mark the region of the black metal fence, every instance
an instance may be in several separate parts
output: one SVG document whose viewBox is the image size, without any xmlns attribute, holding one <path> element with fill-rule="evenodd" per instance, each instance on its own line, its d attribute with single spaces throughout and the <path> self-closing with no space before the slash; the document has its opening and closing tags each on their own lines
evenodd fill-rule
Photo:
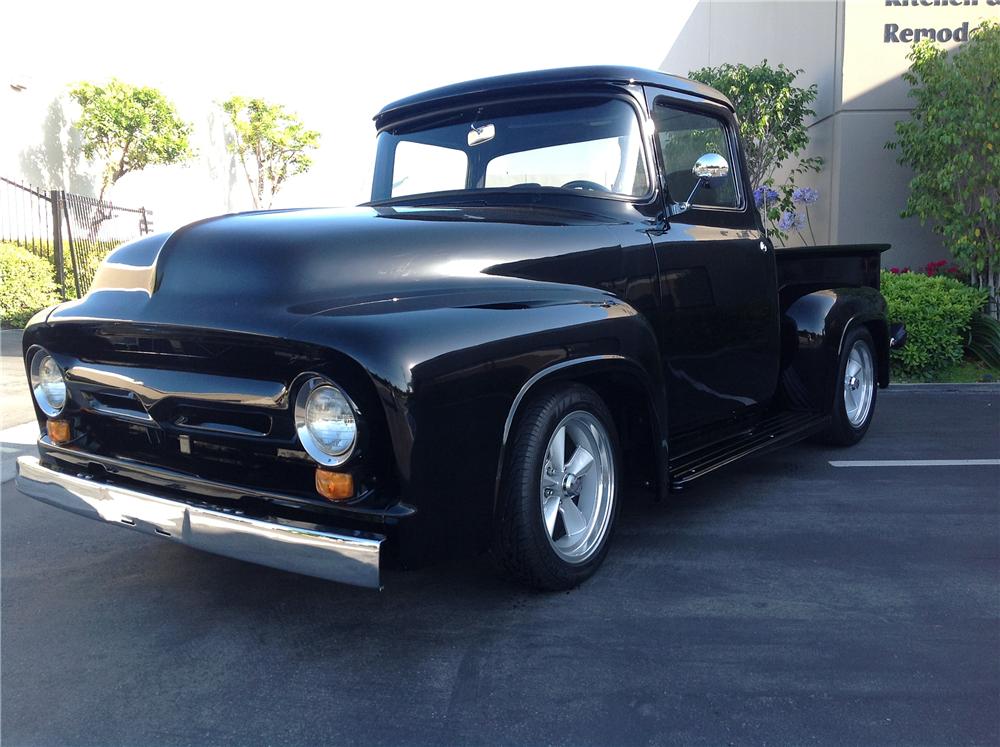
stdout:
<svg viewBox="0 0 1000 747">
<path fill-rule="evenodd" d="M 53 213 L 49 194 L 28 185 L 20 184 L 0 176 L 0 240 L 18 244 L 39 256 L 52 261 Z"/>
<path fill-rule="evenodd" d="M 151 232 L 152 212 L 144 208 L 126 208 L 92 198 L 57 190 L 44 191 L 0 176 L 0 241 L 14 243 L 51 262 L 56 283 L 63 298 L 84 295 L 90 287 L 100 261 L 113 249 L 120 244 Z"/>
</svg>

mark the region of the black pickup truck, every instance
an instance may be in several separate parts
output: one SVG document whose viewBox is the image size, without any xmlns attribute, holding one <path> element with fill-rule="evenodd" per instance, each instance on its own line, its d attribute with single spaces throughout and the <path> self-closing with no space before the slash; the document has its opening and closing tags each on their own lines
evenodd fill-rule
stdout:
<svg viewBox="0 0 1000 747">
<path fill-rule="evenodd" d="M 588 67 L 503 76 L 441 88 L 392 103 L 376 114 L 377 154 L 370 202 L 355 209 L 280 210 L 220 216 L 123 245 L 106 258 L 87 296 L 38 313 L 24 334 L 25 365 L 40 422 L 39 457 L 20 458 L 18 488 L 31 497 L 93 518 L 236 558 L 354 584 L 380 588 L 386 559 L 408 567 L 432 558 L 489 550 L 501 568 L 522 582 L 543 589 L 569 588 L 591 575 L 606 555 L 620 505 L 632 486 L 647 486 L 663 495 L 740 458 L 815 435 L 845 446 L 865 436 L 879 389 L 889 384 L 888 352 L 906 333 L 889 327 L 879 285 L 881 245 L 775 249 L 755 208 L 731 103 L 716 90 L 679 77 L 632 68 Z"/>
</svg>

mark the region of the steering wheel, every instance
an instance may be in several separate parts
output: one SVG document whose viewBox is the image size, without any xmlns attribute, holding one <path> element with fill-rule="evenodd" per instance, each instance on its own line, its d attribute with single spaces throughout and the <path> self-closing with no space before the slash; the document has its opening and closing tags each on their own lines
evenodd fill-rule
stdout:
<svg viewBox="0 0 1000 747">
<path fill-rule="evenodd" d="M 612 189 L 593 181 L 580 179 L 578 180 L 572 180 L 562 185 L 561 188 L 566 189 L 573 189 L 597 191 L 608 193 L 610 193 Z"/>
</svg>

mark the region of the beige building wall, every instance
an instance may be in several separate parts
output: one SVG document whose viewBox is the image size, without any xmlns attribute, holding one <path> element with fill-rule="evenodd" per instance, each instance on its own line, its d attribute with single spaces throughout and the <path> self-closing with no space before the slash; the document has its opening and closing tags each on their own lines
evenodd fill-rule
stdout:
<svg viewBox="0 0 1000 747">
<path fill-rule="evenodd" d="M 908 116 L 911 106 L 902 74 L 910 64 L 906 58 L 915 37 L 935 36 L 954 48 L 982 18 L 1000 18 L 1000 0 L 800 0 L 796 2 L 773 0 L 700 0 L 660 67 L 665 71 L 683 75 L 696 68 L 728 62 L 754 64 L 764 59 L 802 70 L 801 85 L 817 84 L 816 117 L 809 123 L 811 141 L 808 155 L 820 155 L 826 163 L 822 172 L 799 180 L 820 190 L 822 200 L 809 211 L 818 243 L 887 242 L 894 246 L 884 259 L 885 266 L 916 266 L 947 255 L 938 237 L 916 220 L 898 217 L 906 202 L 911 172 L 896 163 L 896 154 L 883 146 L 895 136 L 894 123 Z"/>
</svg>

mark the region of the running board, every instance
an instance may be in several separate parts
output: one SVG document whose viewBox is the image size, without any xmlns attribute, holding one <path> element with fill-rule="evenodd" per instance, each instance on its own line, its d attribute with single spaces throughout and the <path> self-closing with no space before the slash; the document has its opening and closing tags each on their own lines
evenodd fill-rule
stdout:
<svg viewBox="0 0 1000 747">
<path fill-rule="evenodd" d="M 823 430 L 829 425 L 829 416 L 805 411 L 787 411 L 761 421 L 748 430 L 730 437 L 680 453 L 669 460 L 670 484 L 672 489 L 677 489 L 696 479 L 743 458 L 797 442 Z"/>
</svg>

